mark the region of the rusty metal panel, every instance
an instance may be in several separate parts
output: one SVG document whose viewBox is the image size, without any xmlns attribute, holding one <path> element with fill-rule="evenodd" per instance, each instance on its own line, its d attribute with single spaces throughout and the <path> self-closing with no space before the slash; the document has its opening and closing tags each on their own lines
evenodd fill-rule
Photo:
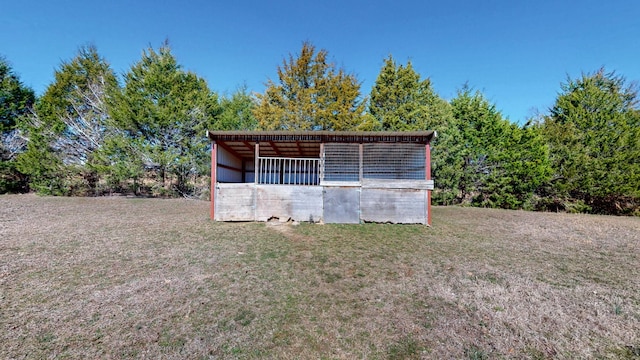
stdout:
<svg viewBox="0 0 640 360">
<path fill-rule="evenodd" d="M 324 217 L 324 223 L 335 223 L 358 224 L 360 221 L 360 187 L 324 187 L 323 199 Z"/>
<path fill-rule="evenodd" d="M 215 221 L 255 221 L 255 201 L 256 193 L 255 184 L 237 183 L 239 184 L 227 184 L 219 183 L 216 185 L 215 208 Z"/>
<path fill-rule="evenodd" d="M 322 186 L 282 185 L 257 185 L 256 213 L 256 221 L 267 221 L 271 218 L 288 219 L 299 221 L 304 221 L 317 222 L 322 220 Z"/>
<path fill-rule="evenodd" d="M 400 189 L 378 188 L 363 188 L 361 194 L 361 217 L 363 221 L 386 223 L 413 223 L 426 224 L 427 205 L 426 198 L 426 190 L 416 189 Z"/>
</svg>

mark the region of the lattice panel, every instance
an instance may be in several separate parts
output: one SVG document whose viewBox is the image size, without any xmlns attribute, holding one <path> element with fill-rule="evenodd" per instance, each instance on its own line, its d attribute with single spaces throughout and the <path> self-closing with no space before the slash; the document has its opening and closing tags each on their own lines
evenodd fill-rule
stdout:
<svg viewBox="0 0 640 360">
<path fill-rule="evenodd" d="M 323 181 L 359 181 L 359 144 L 337 143 L 328 143 L 324 145 L 324 176 Z"/>
<path fill-rule="evenodd" d="M 364 144 L 363 161 L 363 177 L 371 179 L 400 179 L 421 180 L 425 179 L 425 145 L 419 144 L 389 143 L 372 143 L 370 144 Z"/>
</svg>

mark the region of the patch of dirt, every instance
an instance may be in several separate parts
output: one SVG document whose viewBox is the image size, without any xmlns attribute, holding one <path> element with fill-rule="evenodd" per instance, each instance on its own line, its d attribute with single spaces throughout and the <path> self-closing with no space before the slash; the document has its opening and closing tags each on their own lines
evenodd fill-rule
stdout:
<svg viewBox="0 0 640 360">
<path fill-rule="evenodd" d="M 267 228 L 279 232 L 292 241 L 307 241 L 311 240 L 311 239 L 300 234 L 295 231 L 295 227 L 299 226 L 299 222 L 295 221 L 290 218 L 287 219 L 271 218 L 266 223 Z"/>
</svg>

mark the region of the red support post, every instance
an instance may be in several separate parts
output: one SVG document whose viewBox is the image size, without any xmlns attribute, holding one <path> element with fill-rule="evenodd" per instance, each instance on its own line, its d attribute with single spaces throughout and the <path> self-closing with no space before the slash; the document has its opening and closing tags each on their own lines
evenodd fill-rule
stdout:
<svg viewBox="0 0 640 360">
<path fill-rule="evenodd" d="M 214 140 L 211 145 L 211 178 L 210 201 L 210 219 L 215 221 L 215 188 L 217 180 L 217 145 Z"/>
<path fill-rule="evenodd" d="M 430 161 L 431 163 L 430 145 L 428 142 L 425 146 L 425 180 L 431 180 L 431 166 Z M 431 190 L 427 190 L 427 223 L 430 227 L 432 223 L 431 210 Z"/>
</svg>

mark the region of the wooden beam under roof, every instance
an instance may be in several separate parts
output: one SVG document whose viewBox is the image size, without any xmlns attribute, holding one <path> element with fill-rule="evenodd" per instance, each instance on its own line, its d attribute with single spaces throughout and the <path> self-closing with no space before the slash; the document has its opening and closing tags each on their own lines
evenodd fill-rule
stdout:
<svg viewBox="0 0 640 360">
<path fill-rule="evenodd" d="M 243 159 L 244 157 L 235 150 L 225 143 L 221 141 L 216 143 L 219 145 L 219 146 L 227 151 L 237 158 L 239 159 Z"/>
<path fill-rule="evenodd" d="M 252 153 L 255 151 L 255 146 L 250 143 L 247 141 L 243 141 L 242 143 L 246 146 L 248 150 Z"/>
<path fill-rule="evenodd" d="M 305 156 L 305 153 L 300 144 L 300 141 L 296 141 L 295 143 L 297 148 L 298 148 L 298 151 L 301 156 Z"/>
<path fill-rule="evenodd" d="M 274 152 L 277 156 L 282 156 L 282 154 L 275 143 L 273 142 L 275 141 L 268 141 L 269 145 L 270 145 Z"/>
</svg>

